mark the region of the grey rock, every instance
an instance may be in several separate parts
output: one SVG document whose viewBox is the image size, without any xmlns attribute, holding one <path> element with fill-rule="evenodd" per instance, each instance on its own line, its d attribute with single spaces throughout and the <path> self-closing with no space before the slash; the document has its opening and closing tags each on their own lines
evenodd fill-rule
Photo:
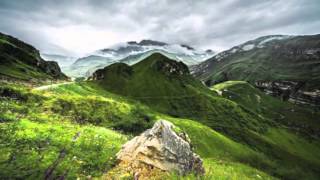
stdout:
<svg viewBox="0 0 320 180">
<path fill-rule="evenodd" d="M 183 175 L 188 173 L 193 172 L 197 174 L 204 174 L 204 169 L 200 157 L 192 151 L 190 140 L 186 134 L 182 133 L 178 135 L 174 130 L 174 124 L 164 120 L 160 120 L 156 122 L 152 128 L 147 130 L 140 135 L 127 142 L 117 154 L 117 159 L 122 163 L 126 164 L 130 164 L 134 167 L 138 167 L 141 165 L 148 165 L 160 169 L 164 171 L 177 171 Z"/>
</svg>

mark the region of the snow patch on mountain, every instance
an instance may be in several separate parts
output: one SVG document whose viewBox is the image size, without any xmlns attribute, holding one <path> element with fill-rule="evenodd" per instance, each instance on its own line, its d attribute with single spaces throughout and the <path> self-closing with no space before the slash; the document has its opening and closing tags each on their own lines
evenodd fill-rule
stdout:
<svg viewBox="0 0 320 180">
<path fill-rule="evenodd" d="M 282 40 L 287 39 L 293 36 L 285 35 L 274 35 L 276 36 L 271 36 L 265 37 L 265 39 L 259 42 L 257 46 L 258 48 L 262 48 L 265 47 L 265 44 L 272 41 L 277 40 Z"/>
<path fill-rule="evenodd" d="M 291 36 L 272 36 L 274 37 L 270 37 L 260 42 L 259 45 L 261 45 L 274 40 L 281 40 L 289 38 Z"/>
<path fill-rule="evenodd" d="M 253 44 L 246 44 L 248 45 L 244 45 L 242 48 L 242 50 L 247 51 L 248 51 L 254 48 L 256 46 Z"/>
</svg>

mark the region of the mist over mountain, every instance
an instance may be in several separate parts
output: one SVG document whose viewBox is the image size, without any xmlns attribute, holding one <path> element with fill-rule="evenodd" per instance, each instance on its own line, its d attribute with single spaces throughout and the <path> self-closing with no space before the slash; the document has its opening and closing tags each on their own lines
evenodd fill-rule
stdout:
<svg viewBox="0 0 320 180">
<path fill-rule="evenodd" d="M 64 72 L 70 76 L 75 77 L 87 77 L 91 75 L 95 70 L 99 69 L 116 62 L 120 62 L 125 63 L 131 65 L 136 63 L 140 61 L 153 53 L 160 52 L 168 57 L 177 61 L 181 61 L 188 65 L 194 65 L 199 63 L 211 57 L 216 53 L 211 50 L 198 50 L 190 46 L 182 44 L 169 44 L 162 42 L 151 40 L 143 40 L 139 42 L 132 41 L 124 43 L 120 43 L 109 48 L 98 50 L 92 53 L 87 56 L 79 58 L 72 64 L 68 68 L 64 68 Z"/>
</svg>

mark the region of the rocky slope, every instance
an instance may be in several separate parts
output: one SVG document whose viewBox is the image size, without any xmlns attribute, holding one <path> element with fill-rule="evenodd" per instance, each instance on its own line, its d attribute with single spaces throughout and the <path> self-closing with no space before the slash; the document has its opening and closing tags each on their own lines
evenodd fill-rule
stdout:
<svg viewBox="0 0 320 180">
<path fill-rule="evenodd" d="M 165 120 L 158 120 L 152 128 L 147 130 L 140 135 L 127 142 L 117 154 L 117 158 L 119 162 L 119 167 L 128 169 L 131 173 L 140 178 L 147 178 L 150 173 L 154 169 L 158 169 L 163 171 L 178 172 L 183 175 L 194 172 L 199 175 L 204 175 L 204 169 L 201 158 L 193 152 L 188 135 L 182 132 L 175 132 L 176 127 L 171 123 Z"/>
<path fill-rule="evenodd" d="M 288 99 L 297 103 L 313 105 L 320 105 L 319 101 L 320 81 L 320 35 L 298 36 L 290 36 L 275 35 L 271 36 L 266 36 L 255 39 L 234 47 L 228 50 L 218 54 L 202 63 L 192 67 L 192 72 L 194 76 L 202 80 L 209 86 L 227 80 L 244 80 L 249 82 L 259 88 L 273 95 L 279 96 L 283 99 Z"/>
<path fill-rule="evenodd" d="M 212 56 L 215 53 L 209 50 L 205 51 L 197 50 L 187 45 L 173 44 L 168 44 L 163 42 L 148 40 L 143 40 L 139 42 L 133 41 L 116 45 L 112 47 L 106 49 L 102 49 L 92 53 L 85 57 L 80 58 L 68 68 L 65 72 L 69 75 L 73 77 L 87 77 L 91 75 L 96 70 L 104 67 L 116 62 L 120 62 L 125 63 L 131 65 L 136 63 L 142 60 L 148 56 L 154 53 L 159 52 L 167 56 L 172 59 L 183 62 L 188 65 L 196 64 Z"/>
<path fill-rule="evenodd" d="M 47 61 L 43 60 L 40 56 L 39 51 L 30 45 L 23 42 L 13 37 L 0 33 L 0 74 L 1 78 L 7 79 L 32 80 L 36 81 L 41 79 L 43 80 L 50 79 L 55 80 L 64 79 L 68 79 L 61 71 L 59 66 L 56 62 L 52 61 Z"/>
</svg>

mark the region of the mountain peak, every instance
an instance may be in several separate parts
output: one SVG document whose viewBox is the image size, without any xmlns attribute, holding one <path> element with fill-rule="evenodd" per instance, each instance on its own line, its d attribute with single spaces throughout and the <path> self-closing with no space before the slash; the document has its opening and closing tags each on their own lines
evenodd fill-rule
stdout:
<svg viewBox="0 0 320 180">
<path fill-rule="evenodd" d="M 185 48 L 189 50 L 196 50 L 194 48 L 190 46 L 185 44 L 181 44 L 180 46 Z"/>
<path fill-rule="evenodd" d="M 139 41 L 141 42 L 133 41 L 128 41 L 127 43 L 128 45 L 132 45 L 147 46 L 164 46 L 169 44 L 163 42 L 152 40 L 146 39 L 144 40 Z"/>
<path fill-rule="evenodd" d="M 138 44 L 142 46 L 164 46 L 169 44 L 163 42 L 151 40 L 141 40 Z"/>
</svg>

